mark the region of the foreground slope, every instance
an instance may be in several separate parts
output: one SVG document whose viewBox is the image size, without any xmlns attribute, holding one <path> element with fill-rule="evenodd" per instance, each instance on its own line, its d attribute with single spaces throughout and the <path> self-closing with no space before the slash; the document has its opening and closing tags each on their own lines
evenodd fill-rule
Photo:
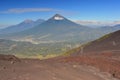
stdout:
<svg viewBox="0 0 120 80">
<path fill-rule="evenodd" d="M 19 61 L 13 60 L 15 59 L 9 60 L 9 57 L 8 59 L 8 60 L 2 60 L 0 56 L 0 79 L 3 80 L 118 80 L 114 78 L 107 73 L 103 73 L 99 71 L 99 70 L 95 68 L 90 66 L 80 65 L 76 63 L 66 63 L 62 61 L 62 62 L 58 60 L 62 60 L 58 58 L 59 59 L 52 59 L 44 60 L 40 61 L 42 60 L 32 59 L 20 59 Z M 8 57 L 10 56 L 6 56 Z"/>
</svg>

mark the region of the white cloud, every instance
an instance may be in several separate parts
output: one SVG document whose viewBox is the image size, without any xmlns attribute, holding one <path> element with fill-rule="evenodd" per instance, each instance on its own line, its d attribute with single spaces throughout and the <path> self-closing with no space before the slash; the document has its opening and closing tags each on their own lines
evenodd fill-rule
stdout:
<svg viewBox="0 0 120 80">
<path fill-rule="evenodd" d="M 50 8 L 11 8 L 13 9 L 9 9 L 5 11 L 0 11 L 0 13 L 20 13 L 33 12 L 45 12 L 56 11 L 56 12 L 61 10 L 58 10 Z"/>
<path fill-rule="evenodd" d="M 111 26 L 115 25 L 120 24 L 120 21 L 100 21 L 88 20 L 75 20 L 77 21 L 73 21 L 79 24 L 89 26 L 94 27 L 98 26 L 96 27 L 103 26 Z"/>
</svg>

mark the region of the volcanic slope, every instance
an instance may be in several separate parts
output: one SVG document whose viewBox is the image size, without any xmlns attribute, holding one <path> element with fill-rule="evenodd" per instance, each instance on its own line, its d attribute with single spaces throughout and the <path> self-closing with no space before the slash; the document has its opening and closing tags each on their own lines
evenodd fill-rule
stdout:
<svg viewBox="0 0 120 80">
<path fill-rule="evenodd" d="M 85 54 L 87 52 L 94 52 L 107 51 L 117 51 L 115 52 L 120 51 L 120 30 L 115 32 L 114 32 L 106 35 L 96 40 L 91 42 L 84 46 L 84 50 Z"/>
</svg>

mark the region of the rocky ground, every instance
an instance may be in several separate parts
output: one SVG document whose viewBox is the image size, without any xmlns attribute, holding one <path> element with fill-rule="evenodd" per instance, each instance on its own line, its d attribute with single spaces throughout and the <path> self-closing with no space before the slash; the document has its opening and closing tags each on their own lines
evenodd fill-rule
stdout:
<svg viewBox="0 0 120 80">
<path fill-rule="evenodd" d="M 102 69 L 103 71 L 98 67 L 96 67 L 97 63 L 95 66 L 94 60 L 91 59 L 86 57 L 79 57 L 81 56 L 74 58 L 76 57 L 62 57 L 49 59 L 45 60 L 31 59 L 19 59 L 14 57 L 16 56 L 12 56 L 8 57 L 2 56 L 2 58 L 0 60 L 0 80 L 120 80 L 113 77 L 117 75 L 114 75 Z M 100 61 L 99 58 L 95 57 L 93 59 L 97 59 L 96 58 L 99 60 L 96 60 L 99 65 L 100 64 L 105 61 L 102 58 L 102 62 L 98 62 Z M 82 61 L 86 64 L 81 64 L 81 62 Z M 104 66 L 108 65 L 106 64 L 106 62 Z M 115 65 L 116 67 L 116 63 L 112 65 Z M 107 66 L 109 70 L 109 65 Z M 119 65 L 118 67 L 120 67 Z M 105 69 L 107 69 L 106 67 Z M 3 58 L 4 57 L 6 58 Z"/>
</svg>

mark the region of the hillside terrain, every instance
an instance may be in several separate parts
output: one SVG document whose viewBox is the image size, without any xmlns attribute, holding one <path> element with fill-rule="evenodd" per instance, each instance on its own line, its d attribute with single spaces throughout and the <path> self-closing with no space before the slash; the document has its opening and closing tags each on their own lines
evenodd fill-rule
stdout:
<svg viewBox="0 0 120 80">
<path fill-rule="evenodd" d="M 120 33 L 120 30 L 117 31 L 106 35 L 105 35 L 102 37 L 98 39 L 87 43 L 80 46 L 80 47 L 72 49 L 64 54 L 67 55 L 71 55 L 69 54 L 74 55 L 80 55 L 84 54 L 82 55 L 91 53 L 95 54 L 93 53 L 97 54 L 96 53 L 100 54 L 98 53 L 102 53 L 106 52 L 104 53 L 109 52 L 107 53 L 111 52 L 109 53 L 115 53 L 119 54 L 120 50 L 120 35 L 119 37 Z"/>
<path fill-rule="evenodd" d="M 106 35 L 96 40 L 89 43 L 84 47 L 84 51 L 85 53 L 92 52 L 100 52 L 105 51 L 116 52 L 120 52 L 120 30 L 115 32 L 114 32 Z"/>
</svg>

